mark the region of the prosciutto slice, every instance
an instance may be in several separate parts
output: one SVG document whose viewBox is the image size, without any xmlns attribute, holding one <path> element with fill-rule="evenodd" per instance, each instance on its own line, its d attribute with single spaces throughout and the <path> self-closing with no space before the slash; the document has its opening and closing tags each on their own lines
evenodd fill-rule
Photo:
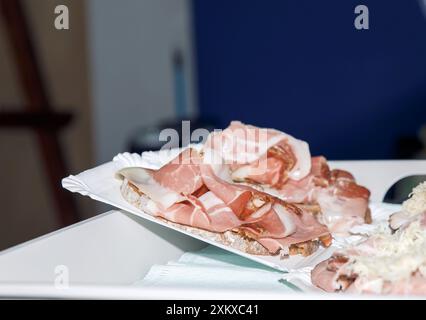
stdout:
<svg viewBox="0 0 426 320">
<path fill-rule="evenodd" d="M 216 232 L 223 232 L 240 226 L 242 222 L 238 218 L 228 206 L 219 198 L 213 193 L 209 191 L 200 196 L 196 201 L 185 203 L 177 203 L 165 210 L 158 210 L 156 214 L 170 221 L 203 229 Z"/>
<path fill-rule="evenodd" d="M 233 185 L 221 179 L 215 175 L 211 166 L 204 164 L 200 166 L 200 171 L 202 180 L 207 188 L 212 191 L 238 215 L 241 215 L 245 208 L 247 203 L 252 196 L 251 191 L 239 186 Z"/>
<path fill-rule="evenodd" d="M 278 190 L 279 195 L 286 201 L 296 203 L 315 203 L 317 196 L 317 191 L 321 188 L 327 187 L 330 185 L 331 177 L 331 172 L 325 158 L 321 156 L 311 158 L 311 170 L 308 175 L 299 181 L 290 179 L 280 188 Z"/>
<path fill-rule="evenodd" d="M 280 186 L 289 178 L 296 180 L 302 179 L 310 172 L 311 166 L 309 147 L 307 143 L 297 139 L 290 135 L 273 129 L 265 129 L 243 124 L 237 121 L 233 121 L 228 128 L 223 131 L 210 134 L 205 144 L 204 151 L 212 157 L 211 162 L 223 161 L 224 164 L 230 165 L 232 173 L 233 180 L 238 181 L 243 181 L 248 180 L 272 186 Z"/>
<path fill-rule="evenodd" d="M 280 239 L 288 237 L 292 235 L 294 239 L 299 239 L 293 241 L 281 242 L 281 247 L 291 244 L 311 240 L 329 234 L 328 229 L 317 221 L 311 214 L 297 207 L 270 195 L 247 186 L 232 184 L 219 179 L 214 173 L 212 169 L 209 165 L 201 165 L 201 172 L 206 186 L 224 200 L 244 222 L 242 229 L 254 235 L 256 239 L 271 238 Z"/>
<path fill-rule="evenodd" d="M 308 145 L 304 141 L 298 140 L 291 136 L 276 130 L 259 128 L 234 121 L 225 131 L 212 133 L 207 140 L 204 148 L 207 154 L 213 155 L 213 162 L 220 160 L 227 164 L 231 173 L 229 178 L 238 183 L 247 183 L 260 186 L 267 192 L 275 195 L 288 202 L 319 206 L 321 213 L 319 217 L 320 221 L 328 226 L 333 233 L 344 235 L 352 227 L 356 225 L 370 222 L 368 203 L 370 195 L 369 190 L 357 184 L 352 174 L 342 170 L 330 170 L 326 158 L 320 156 L 311 158 Z"/>
<path fill-rule="evenodd" d="M 312 157 L 311 172 L 304 178 L 298 181 L 290 179 L 280 188 L 277 191 L 278 195 L 283 199 L 289 202 L 319 205 L 321 212 L 320 218 L 322 223 L 328 226 L 333 233 L 340 234 L 346 234 L 351 227 L 368 222 L 368 218 L 369 210 L 368 206 L 370 194 L 369 190 L 364 187 L 357 184 L 353 175 L 346 171 L 336 169 L 330 170 L 325 157 Z"/>
<path fill-rule="evenodd" d="M 189 195 L 199 189 L 203 184 L 200 173 L 199 165 L 202 161 L 202 159 L 196 150 L 189 148 L 186 149 L 174 159 L 156 171 L 151 171 L 153 179 L 161 185 L 178 193 Z"/>
<path fill-rule="evenodd" d="M 265 245 L 272 255 L 292 244 L 313 240 L 329 235 L 328 229 L 316 221 L 311 214 L 298 207 L 273 196 L 245 185 L 241 185 L 229 182 L 220 177 L 226 170 L 226 165 L 214 166 L 201 160 L 203 156 L 193 149 L 186 149 L 176 158 L 158 170 L 149 170 L 141 168 L 126 168 L 118 172 L 138 193 L 146 198 L 146 210 L 151 214 L 179 224 L 190 226 L 213 232 L 220 232 L 232 231 L 256 240 L 262 244 L 275 241 L 273 245 Z"/>
<path fill-rule="evenodd" d="M 353 226 L 367 222 L 369 212 L 368 205 L 370 193 L 367 189 L 357 184 L 354 177 L 347 171 L 330 169 L 324 157 L 310 157 L 309 149 L 306 143 L 276 130 L 258 128 L 233 121 L 225 131 L 211 134 L 206 142 L 205 149 L 208 153 L 217 155 L 229 165 L 231 179 L 235 182 L 243 182 L 262 186 L 265 191 L 275 195 L 288 202 L 320 206 L 321 213 L 320 221 L 328 226 L 332 232 L 343 234 Z"/>
</svg>

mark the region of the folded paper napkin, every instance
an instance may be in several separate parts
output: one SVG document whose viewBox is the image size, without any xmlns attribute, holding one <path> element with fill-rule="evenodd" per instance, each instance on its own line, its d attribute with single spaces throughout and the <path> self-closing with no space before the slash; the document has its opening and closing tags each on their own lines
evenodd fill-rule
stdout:
<svg viewBox="0 0 426 320">
<path fill-rule="evenodd" d="M 208 246 L 200 251 L 184 253 L 177 261 L 171 261 L 165 265 L 154 265 L 143 279 L 136 282 L 135 285 L 156 287 L 207 288 L 248 290 L 252 289 L 270 291 L 284 291 L 323 292 L 311 284 L 310 273 L 315 264 L 285 272 L 279 271 L 214 246 Z M 341 238 L 334 236 L 334 247 L 341 248 L 361 240 L 367 235 L 374 233 L 375 229 L 384 224 L 386 225 L 390 214 L 401 209 L 400 205 L 384 204 L 371 204 L 370 206 L 374 219 L 374 223 L 370 225 L 364 225 L 353 227 L 353 236 Z"/>
<path fill-rule="evenodd" d="M 171 261 L 165 265 L 154 265 L 143 279 L 136 282 L 135 285 L 140 285 L 146 287 L 175 287 L 207 288 L 249 290 L 284 291 L 302 291 L 299 287 L 285 280 L 289 274 L 268 267 L 213 246 L 208 246 L 200 251 L 184 253 L 177 261 Z"/>
</svg>

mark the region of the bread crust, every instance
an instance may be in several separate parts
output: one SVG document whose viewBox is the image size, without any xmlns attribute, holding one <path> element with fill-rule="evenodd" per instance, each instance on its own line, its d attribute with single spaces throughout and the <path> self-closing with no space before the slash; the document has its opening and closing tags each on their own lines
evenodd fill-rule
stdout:
<svg viewBox="0 0 426 320">
<path fill-rule="evenodd" d="M 365 214 L 364 220 L 366 224 L 370 224 L 372 223 L 372 219 L 371 212 L 370 208 L 368 207 Z"/>
</svg>

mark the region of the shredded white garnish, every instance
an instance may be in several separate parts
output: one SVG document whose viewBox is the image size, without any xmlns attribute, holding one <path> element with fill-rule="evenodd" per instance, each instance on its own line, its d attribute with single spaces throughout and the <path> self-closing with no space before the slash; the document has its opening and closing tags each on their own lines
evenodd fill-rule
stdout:
<svg viewBox="0 0 426 320">
<path fill-rule="evenodd" d="M 403 210 L 413 216 L 422 213 L 426 210 L 426 181 L 425 181 L 416 186 L 410 194 L 408 199 L 403 203 Z"/>
<path fill-rule="evenodd" d="M 341 271 L 359 275 L 361 279 L 366 280 L 364 284 L 369 285 L 374 281 L 378 279 L 382 281 L 396 282 L 402 280 L 409 280 L 416 272 L 426 278 L 426 227 L 423 213 L 426 211 L 426 181 L 414 188 L 408 199 L 403 204 L 403 212 L 408 224 L 399 228 L 394 234 L 385 222 L 376 228 L 374 233 L 366 240 L 356 244 L 345 250 L 346 255 L 349 259 Z M 358 285 L 363 285 L 361 281 Z"/>
<path fill-rule="evenodd" d="M 407 228 L 398 230 L 394 234 L 390 234 L 387 230 L 380 230 L 368 240 L 373 250 L 369 254 L 351 255 L 348 263 L 346 267 L 351 271 L 361 276 L 371 278 L 380 278 L 390 281 L 395 281 L 410 278 L 414 272 L 418 271 L 424 276 L 426 276 L 426 229 L 422 227 L 419 220 L 411 223 Z"/>
</svg>

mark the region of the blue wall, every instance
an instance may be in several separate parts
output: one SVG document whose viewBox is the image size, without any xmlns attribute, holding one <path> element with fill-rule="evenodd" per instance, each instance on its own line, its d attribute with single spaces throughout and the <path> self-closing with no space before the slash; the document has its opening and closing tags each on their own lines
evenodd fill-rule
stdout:
<svg viewBox="0 0 426 320">
<path fill-rule="evenodd" d="M 399 135 L 415 135 L 420 125 L 426 122 L 426 17 L 422 12 L 418 1 L 413 0 L 387 1 L 361 1 L 337 0 L 333 1 L 209 0 L 194 0 L 193 5 L 198 67 L 200 114 L 217 118 L 222 126 L 234 119 L 261 126 L 275 127 L 309 141 L 313 154 L 323 154 L 331 159 L 345 159 L 390 158 L 394 156 L 395 141 Z M 370 29 L 365 31 L 356 30 L 353 25 L 355 6 L 359 4 L 366 4 L 370 11 Z"/>
</svg>

